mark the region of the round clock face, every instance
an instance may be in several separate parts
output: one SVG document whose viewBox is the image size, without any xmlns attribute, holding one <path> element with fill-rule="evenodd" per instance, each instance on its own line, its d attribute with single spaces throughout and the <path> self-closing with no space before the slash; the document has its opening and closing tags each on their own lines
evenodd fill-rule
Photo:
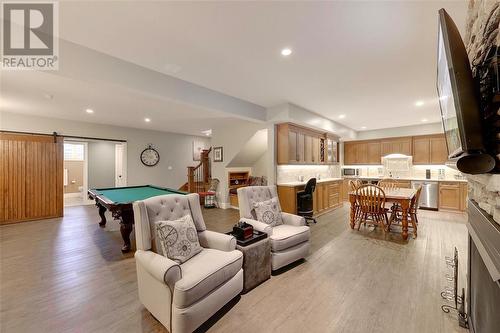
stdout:
<svg viewBox="0 0 500 333">
<path fill-rule="evenodd" d="M 158 163 L 160 158 L 159 154 L 155 149 L 151 148 L 146 148 L 146 149 L 142 151 L 140 158 L 142 163 L 147 166 L 154 166 Z"/>
</svg>

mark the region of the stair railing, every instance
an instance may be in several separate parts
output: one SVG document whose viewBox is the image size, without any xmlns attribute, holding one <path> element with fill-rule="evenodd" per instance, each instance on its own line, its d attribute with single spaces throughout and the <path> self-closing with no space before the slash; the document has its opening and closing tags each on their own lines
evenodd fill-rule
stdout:
<svg viewBox="0 0 500 333">
<path fill-rule="evenodd" d="M 205 192 L 210 182 L 211 177 L 210 154 L 212 147 L 206 150 L 202 150 L 200 163 L 197 165 L 188 167 L 188 192 L 193 193 Z"/>
</svg>

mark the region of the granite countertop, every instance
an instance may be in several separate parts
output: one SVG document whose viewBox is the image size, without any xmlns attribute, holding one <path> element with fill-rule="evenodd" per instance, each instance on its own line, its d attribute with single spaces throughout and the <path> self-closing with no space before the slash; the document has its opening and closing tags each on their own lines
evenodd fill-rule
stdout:
<svg viewBox="0 0 500 333">
<path fill-rule="evenodd" d="M 417 181 L 424 181 L 445 182 L 461 182 L 465 183 L 468 181 L 465 179 L 438 179 L 432 178 L 434 179 L 429 179 L 414 177 L 404 177 L 400 178 L 390 178 L 396 180 Z M 354 176 L 352 177 L 344 177 L 344 179 L 356 179 L 367 180 L 371 180 L 390 179 L 386 177 L 380 177 L 374 176 L 370 177 L 366 176 Z"/>
<path fill-rule="evenodd" d="M 278 183 L 277 186 L 286 186 L 291 187 L 302 186 L 306 185 L 307 181 L 302 181 L 304 182 L 299 181 L 296 181 L 292 182 Z M 336 181 L 342 181 L 342 178 L 323 178 L 318 180 L 317 179 L 317 183 L 329 182 Z"/>
</svg>

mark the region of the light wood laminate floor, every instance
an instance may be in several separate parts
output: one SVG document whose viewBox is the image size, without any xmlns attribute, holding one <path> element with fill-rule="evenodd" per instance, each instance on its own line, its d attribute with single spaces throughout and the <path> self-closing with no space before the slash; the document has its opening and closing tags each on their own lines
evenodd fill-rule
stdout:
<svg viewBox="0 0 500 333">
<path fill-rule="evenodd" d="M 467 241 L 465 218 L 462 214 L 420 211 L 419 237 L 404 243 L 396 233 L 385 236 L 382 231 L 362 227 L 360 232 L 351 230 L 348 225 L 348 204 L 341 208 L 318 219 L 318 224 L 312 226 L 311 253 L 307 260 L 280 273 L 237 300 L 201 329 L 213 332 L 413 332 L 466 332 L 458 328 L 454 315 L 445 315 L 440 308 L 443 302 L 439 294 L 445 283 L 444 257 L 451 254 L 456 245 L 462 255 L 461 262 L 462 286 L 464 282 Z M 118 224 L 110 218 L 106 229 L 99 228 L 97 210 L 94 206 L 66 207 L 64 218 L 25 223 L 0 227 L 0 332 L 166 332 L 138 301 L 134 254 L 121 255 L 120 249 L 122 242 Z M 238 218 L 238 211 L 213 209 L 203 211 L 208 229 L 218 231 L 228 231 Z"/>
</svg>

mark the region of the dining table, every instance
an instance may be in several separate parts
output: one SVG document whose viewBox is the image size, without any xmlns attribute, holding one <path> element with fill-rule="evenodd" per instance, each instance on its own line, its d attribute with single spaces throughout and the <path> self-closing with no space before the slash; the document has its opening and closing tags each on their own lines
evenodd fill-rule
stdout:
<svg viewBox="0 0 500 333">
<path fill-rule="evenodd" d="M 402 238 L 407 241 L 408 237 L 408 213 L 410 208 L 411 202 L 417 191 L 416 189 L 406 188 L 384 188 L 383 190 L 386 198 L 386 202 L 391 202 L 399 204 L 401 208 L 402 218 Z M 353 230 L 355 226 L 356 202 L 356 191 L 350 191 L 349 194 L 349 200 L 351 205 L 350 214 L 350 225 Z M 417 236 L 417 228 L 416 223 L 413 228 L 413 234 L 416 239 Z"/>
</svg>

